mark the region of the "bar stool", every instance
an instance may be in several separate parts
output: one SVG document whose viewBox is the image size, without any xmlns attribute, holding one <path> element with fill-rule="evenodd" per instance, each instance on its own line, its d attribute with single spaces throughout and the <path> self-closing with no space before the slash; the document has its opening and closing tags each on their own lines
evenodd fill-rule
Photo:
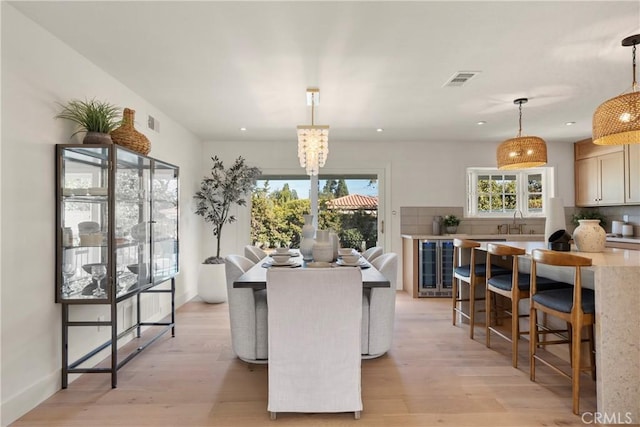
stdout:
<svg viewBox="0 0 640 427">
<path fill-rule="evenodd" d="M 491 332 L 512 343 L 512 366 L 517 369 L 518 357 L 518 342 L 521 335 L 528 334 L 528 331 L 520 331 L 519 322 L 520 317 L 529 317 L 529 312 L 521 315 L 519 311 L 519 301 L 530 297 L 530 274 L 518 272 L 518 255 L 524 255 L 526 250 L 506 245 L 487 243 L 486 270 L 486 289 L 485 296 L 486 318 L 486 347 L 490 347 Z M 491 318 L 492 312 L 491 307 L 497 306 L 492 303 L 492 294 L 494 301 L 496 294 L 509 299 L 511 303 L 511 310 L 505 313 L 511 316 L 511 336 L 506 335 L 498 329 L 491 326 Z M 512 257 L 512 267 L 510 272 L 498 274 L 494 274 L 494 269 L 491 263 L 493 257 Z M 569 286 L 543 277 L 537 277 L 538 290 L 545 290 Z M 496 324 L 499 317 L 496 309 L 495 317 Z"/>
<path fill-rule="evenodd" d="M 457 314 L 465 318 L 469 319 L 470 329 L 470 337 L 472 340 L 474 336 L 475 316 L 475 291 L 478 284 L 485 284 L 486 280 L 486 265 L 484 262 L 476 263 L 476 253 L 475 249 L 479 247 L 480 243 L 472 240 L 455 238 L 454 243 L 452 297 L 453 319 L 453 324 L 455 327 Z M 461 283 L 469 284 L 469 298 L 462 298 Z M 498 266 L 493 266 L 493 274 L 507 273 L 510 271 Z M 469 302 L 469 312 L 465 313 L 462 307 L 463 302 Z M 462 264 L 467 256 L 469 260 L 469 264 Z"/>
<path fill-rule="evenodd" d="M 535 382 L 535 364 L 536 360 L 545 364 L 564 376 L 572 380 L 572 408 L 574 414 L 579 415 L 579 399 L 580 371 L 589 369 L 594 380 L 596 375 L 593 327 L 595 320 L 595 300 L 593 290 L 582 288 L 581 268 L 593 265 L 591 259 L 563 252 L 537 249 L 532 252 L 531 267 L 530 344 L 530 380 Z M 574 280 L 573 287 L 569 288 L 539 291 L 536 276 L 537 264 L 567 267 L 574 267 Z M 570 343 L 571 376 L 536 354 L 537 346 Z M 538 311 L 551 315 L 563 320 L 567 323 L 567 331 L 549 330 L 538 324 L 537 317 Z M 581 357 L 582 328 L 588 326 L 588 336 L 591 366 L 586 368 L 580 367 Z M 539 341 L 538 335 L 555 334 L 560 332 L 567 332 L 567 339 Z"/>
</svg>

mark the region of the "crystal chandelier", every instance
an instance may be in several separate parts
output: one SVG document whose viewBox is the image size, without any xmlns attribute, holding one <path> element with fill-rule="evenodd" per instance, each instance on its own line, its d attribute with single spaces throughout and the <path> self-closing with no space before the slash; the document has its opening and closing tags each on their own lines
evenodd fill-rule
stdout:
<svg viewBox="0 0 640 427">
<path fill-rule="evenodd" d="M 632 89 L 630 93 L 623 94 L 608 100 L 601 104 L 596 110 L 593 116 L 592 126 L 593 130 L 593 143 L 599 145 L 611 145 L 634 144 L 640 143 L 640 93 L 638 90 L 638 84 L 636 80 L 636 45 L 640 43 L 640 34 L 627 37 L 622 42 L 622 46 L 632 46 L 632 72 L 633 76 Z"/>
<path fill-rule="evenodd" d="M 498 169 L 507 170 L 530 168 L 540 166 L 547 163 L 547 150 L 545 141 L 539 137 L 533 136 L 522 136 L 522 104 L 528 102 L 528 98 L 520 98 L 513 101 L 519 106 L 519 130 L 516 138 L 512 138 L 505 141 L 500 144 L 497 150 L 497 161 Z"/>
<path fill-rule="evenodd" d="M 307 99 L 311 106 L 311 126 L 302 125 L 297 127 L 298 143 L 298 155 L 301 167 L 305 168 L 308 175 L 317 175 L 320 167 L 324 167 L 328 153 L 328 140 L 329 126 L 320 126 L 314 125 L 314 111 L 315 105 L 319 100 L 319 89 L 307 89 Z"/>
</svg>

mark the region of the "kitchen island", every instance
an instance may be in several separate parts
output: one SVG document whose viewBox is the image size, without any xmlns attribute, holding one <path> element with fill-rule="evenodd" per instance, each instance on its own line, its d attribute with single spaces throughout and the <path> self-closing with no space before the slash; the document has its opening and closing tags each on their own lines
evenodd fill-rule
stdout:
<svg viewBox="0 0 640 427">
<path fill-rule="evenodd" d="M 640 251 L 614 248 L 607 248 L 602 252 L 594 253 L 580 252 L 573 246 L 571 253 L 592 259 L 592 267 L 583 268 L 583 286 L 594 288 L 596 309 L 595 338 L 597 377 L 597 411 L 610 420 L 615 419 L 619 423 L 640 424 Z M 542 249 L 546 246 L 544 242 L 511 241 L 499 241 L 498 243 L 525 249 L 526 254 L 519 259 L 519 268 L 524 272 L 530 272 L 530 254 L 535 249 Z M 568 282 L 573 282 L 573 272 L 561 267 L 541 266 L 537 270 L 538 275 Z M 485 250 L 488 242 L 481 242 L 480 250 Z"/>
</svg>

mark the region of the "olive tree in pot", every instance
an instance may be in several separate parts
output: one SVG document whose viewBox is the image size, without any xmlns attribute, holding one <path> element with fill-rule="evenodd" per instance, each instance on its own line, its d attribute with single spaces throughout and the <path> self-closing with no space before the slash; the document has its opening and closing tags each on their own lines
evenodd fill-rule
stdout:
<svg viewBox="0 0 640 427">
<path fill-rule="evenodd" d="M 209 303 L 217 303 L 224 302 L 227 298 L 224 259 L 221 255 L 221 245 L 222 231 L 225 224 L 235 222 L 236 218 L 231 213 L 231 207 L 235 205 L 242 206 L 246 205 L 245 197 L 256 187 L 256 178 L 262 174 L 259 168 L 247 166 L 244 158 L 239 156 L 231 167 L 225 169 L 223 162 L 215 155 L 212 159 L 213 163 L 210 176 L 205 176 L 201 182 L 199 190 L 195 193 L 194 197 L 197 201 L 196 214 L 202 216 L 206 222 L 211 223 L 213 236 L 217 239 L 216 254 L 205 259 L 201 267 L 198 288 L 198 293 L 203 300 Z"/>
</svg>

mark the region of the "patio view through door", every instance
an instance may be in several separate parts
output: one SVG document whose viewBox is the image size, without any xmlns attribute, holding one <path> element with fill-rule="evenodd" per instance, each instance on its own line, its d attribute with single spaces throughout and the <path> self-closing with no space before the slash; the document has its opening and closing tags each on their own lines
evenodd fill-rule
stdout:
<svg viewBox="0 0 640 427">
<path fill-rule="evenodd" d="M 338 234 L 342 247 L 361 248 L 364 241 L 367 248 L 377 245 L 382 240 L 379 236 L 378 217 L 378 178 L 376 174 L 341 175 L 328 175 L 322 174 L 318 177 L 317 200 L 318 212 L 317 229 L 332 229 Z M 251 199 L 251 243 L 266 248 L 289 245 L 293 248 L 299 248 L 301 230 L 304 223 L 303 215 L 311 213 L 314 195 L 311 186 L 315 180 L 306 175 L 261 175 Z"/>
</svg>

